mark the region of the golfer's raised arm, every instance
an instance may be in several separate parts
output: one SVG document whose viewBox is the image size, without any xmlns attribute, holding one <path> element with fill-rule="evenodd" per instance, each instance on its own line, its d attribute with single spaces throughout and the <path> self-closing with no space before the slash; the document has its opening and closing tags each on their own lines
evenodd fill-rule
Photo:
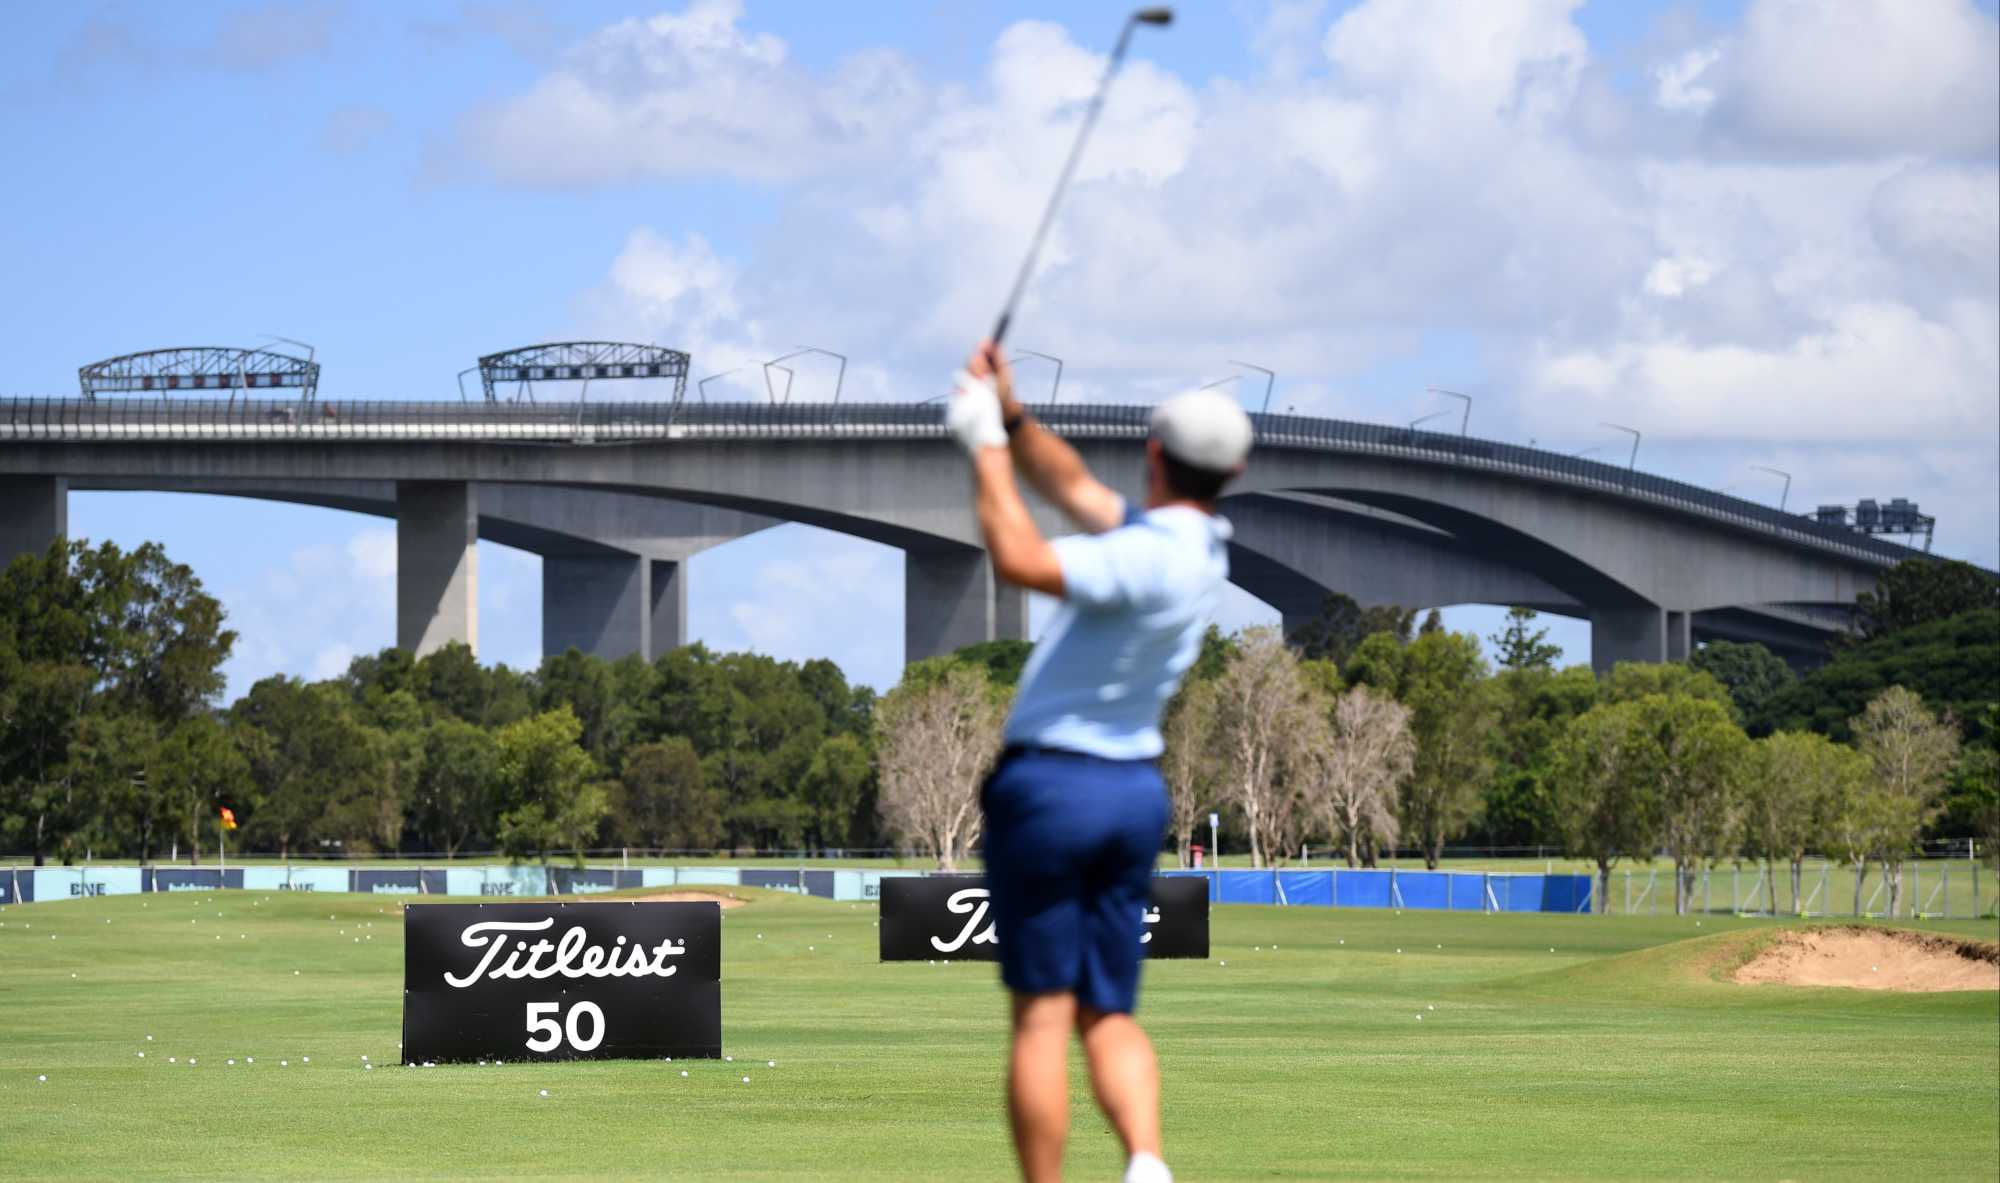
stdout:
<svg viewBox="0 0 2000 1183">
<path fill-rule="evenodd" d="M 1073 447 L 1033 419 L 1014 395 L 1011 367 L 997 347 L 988 341 L 981 346 L 971 364 L 971 372 L 980 377 L 990 376 L 995 380 L 1013 460 L 1028 483 L 1086 532 L 1099 533 L 1116 527 L 1124 521 L 1125 499 L 1092 476 Z"/>
</svg>

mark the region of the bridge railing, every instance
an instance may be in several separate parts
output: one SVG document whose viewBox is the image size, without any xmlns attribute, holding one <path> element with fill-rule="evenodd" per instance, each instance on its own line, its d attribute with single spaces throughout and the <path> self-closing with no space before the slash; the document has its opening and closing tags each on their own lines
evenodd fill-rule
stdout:
<svg viewBox="0 0 2000 1183">
<path fill-rule="evenodd" d="M 20 398 L 0 400 L 0 441 L 120 442 L 305 440 L 519 442 L 554 444 L 599 444 L 680 439 L 943 438 L 943 404 L 745 403 L 475 402 Z M 1500 471 L 1652 503 L 1879 563 L 1893 562 L 1922 552 L 1686 483 L 1593 460 L 1495 441 L 1386 425 L 1288 415 L 1252 414 L 1259 445 L 1395 457 L 1450 467 Z M 1072 404 L 1035 408 L 1043 422 L 1070 438 L 1144 438 L 1153 408 L 1126 404 Z"/>
</svg>

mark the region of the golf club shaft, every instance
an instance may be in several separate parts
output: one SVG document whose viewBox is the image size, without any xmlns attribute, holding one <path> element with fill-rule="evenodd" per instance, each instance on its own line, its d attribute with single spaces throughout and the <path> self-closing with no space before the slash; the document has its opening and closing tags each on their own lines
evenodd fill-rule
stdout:
<svg viewBox="0 0 2000 1183">
<path fill-rule="evenodd" d="M 1141 15 L 1135 12 L 1125 23 L 1096 92 L 1092 99 L 1025 258 L 991 336 L 996 346 L 1004 340 L 1016 305 L 1023 292 L 1068 184 L 1101 110 L 1108 89 L 1121 64 L 1135 26 L 1141 21 Z"/>
</svg>

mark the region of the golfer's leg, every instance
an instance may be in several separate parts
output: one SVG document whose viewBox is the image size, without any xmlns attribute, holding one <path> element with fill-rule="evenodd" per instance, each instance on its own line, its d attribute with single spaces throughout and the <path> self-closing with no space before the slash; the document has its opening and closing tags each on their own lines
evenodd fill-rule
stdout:
<svg viewBox="0 0 2000 1183">
<path fill-rule="evenodd" d="M 1139 1153 L 1161 1156 L 1160 1077 L 1156 1055 L 1148 1037 L 1130 1014 L 1109 1014 L 1079 1007 L 1076 1017 L 1097 1103 L 1118 1134 L 1129 1156 Z"/>
<path fill-rule="evenodd" d="M 1013 994 L 1013 1026 L 1008 1088 L 1010 1120 L 1023 1177 L 1031 1183 L 1059 1180 L 1068 1121 L 1067 1074 L 1067 1047 L 1069 1034 L 1076 1019 L 1076 999 L 1069 993 Z"/>
</svg>

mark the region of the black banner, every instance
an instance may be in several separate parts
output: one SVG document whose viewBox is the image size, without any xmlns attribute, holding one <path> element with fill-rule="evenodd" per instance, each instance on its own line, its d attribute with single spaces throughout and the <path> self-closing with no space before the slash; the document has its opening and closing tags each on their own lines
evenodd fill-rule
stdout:
<svg viewBox="0 0 2000 1183">
<path fill-rule="evenodd" d="M 408 1062 L 683 1057 L 721 1057 L 720 908 L 713 902 L 604 902 L 410 905 L 405 914 L 404 1056 Z"/>
<path fill-rule="evenodd" d="M 881 881 L 880 956 L 883 961 L 918 960 L 997 960 L 999 935 L 992 920 L 983 876 L 884 877 Z M 1151 880 L 1151 905 L 1146 911 L 1142 949 L 1151 958 L 1207 958 L 1209 954 L 1209 905 L 1206 880 L 1156 877 Z"/>
<path fill-rule="evenodd" d="M 25 873 L 17 868 L 0 869 L 0 906 L 31 901 L 33 897 L 33 880 L 32 869 Z"/>
</svg>

